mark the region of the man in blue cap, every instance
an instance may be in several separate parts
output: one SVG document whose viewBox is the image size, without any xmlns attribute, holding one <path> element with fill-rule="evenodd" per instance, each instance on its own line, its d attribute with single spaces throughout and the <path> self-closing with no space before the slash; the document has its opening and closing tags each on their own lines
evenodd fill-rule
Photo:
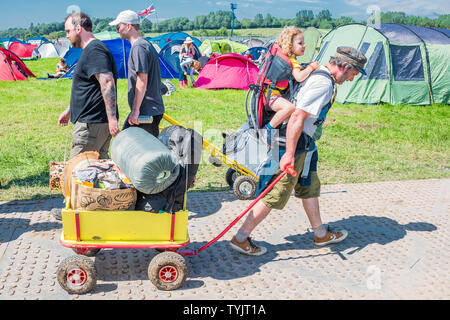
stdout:
<svg viewBox="0 0 450 320">
<path fill-rule="evenodd" d="M 320 139 L 324 122 L 337 94 L 337 85 L 354 79 L 359 73 L 366 74 L 364 67 L 367 61 L 366 57 L 358 50 L 350 47 L 338 47 L 335 55 L 326 65 L 322 66 L 311 74 L 308 79 L 301 83 L 300 88 L 292 101 L 295 105 L 296 109 L 289 120 L 284 134 L 280 128 L 279 141 L 280 150 L 285 150 L 280 162 L 280 168 L 268 183 L 269 184 L 277 178 L 287 166 L 292 166 L 299 175 L 295 177 L 286 174 L 280 181 L 261 201 L 257 203 L 238 232 L 232 239 L 230 244 L 233 249 L 243 254 L 254 256 L 258 256 L 267 252 L 266 248 L 255 244 L 250 237 L 250 233 L 265 219 L 272 209 L 282 210 L 287 203 L 293 191 L 295 190 L 295 197 L 300 198 L 314 233 L 314 242 L 318 247 L 343 241 L 349 235 L 346 230 L 333 231 L 322 223 L 319 205 L 320 188 L 321 186 L 317 171 L 318 152 L 314 142 Z"/>
</svg>

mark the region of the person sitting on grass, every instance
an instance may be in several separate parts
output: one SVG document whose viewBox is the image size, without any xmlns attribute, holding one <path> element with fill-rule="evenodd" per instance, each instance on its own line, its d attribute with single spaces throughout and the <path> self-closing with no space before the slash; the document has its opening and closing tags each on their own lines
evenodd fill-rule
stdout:
<svg viewBox="0 0 450 320">
<path fill-rule="evenodd" d="M 69 67 L 64 58 L 61 58 L 56 67 L 56 74 L 52 75 L 48 74 L 48 78 L 59 78 L 63 76 L 64 74 L 68 72 L 70 68 Z"/>
</svg>

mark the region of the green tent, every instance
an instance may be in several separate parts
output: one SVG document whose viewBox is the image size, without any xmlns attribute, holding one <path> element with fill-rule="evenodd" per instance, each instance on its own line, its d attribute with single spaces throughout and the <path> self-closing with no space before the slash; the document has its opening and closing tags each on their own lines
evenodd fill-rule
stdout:
<svg viewBox="0 0 450 320">
<path fill-rule="evenodd" d="M 241 54 L 249 49 L 247 45 L 229 40 L 228 39 L 214 40 L 207 39 L 202 42 L 202 44 L 199 48 L 202 54 L 207 55 L 211 54 L 213 52 L 217 52 L 221 54 L 228 53 L 236 53 Z"/>
<path fill-rule="evenodd" d="M 119 33 L 115 32 L 107 31 L 102 31 L 104 32 L 96 33 L 93 35 L 99 40 L 111 40 L 120 38 L 120 37 Z"/>
<path fill-rule="evenodd" d="M 367 75 L 358 75 L 353 82 L 346 82 L 339 87 L 336 102 L 343 103 L 374 104 L 379 103 L 425 105 L 436 103 L 450 104 L 450 43 L 449 30 L 393 24 L 370 25 L 366 26 L 361 24 L 350 24 L 333 29 L 322 39 L 320 52 L 315 59 L 322 65 L 326 64 L 339 46 L 351 46 L 359 49 L 368 59 L 366 66 Z"/>
<path fill-rule="evenodd" d="M 318 53 L 319 49 L 320 41 L 322 37 L 322 35 L 319 31 L 319 30 L 314 27 L 310 27 L 303 31 L 304 40 L 306 47 L 304 55 L 302 56 L 297 57 L 298 62 L 303 63 L 308 63 L 312 61 L 313 61 L 314 56 Z"/>
</svg>

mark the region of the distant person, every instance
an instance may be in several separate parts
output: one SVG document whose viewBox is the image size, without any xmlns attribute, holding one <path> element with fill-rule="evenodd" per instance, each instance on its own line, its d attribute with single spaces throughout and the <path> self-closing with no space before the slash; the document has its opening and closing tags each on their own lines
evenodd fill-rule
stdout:
<svg viewBox="0 0 450 320">
<path fill-rule="evenodd" d="M 254 61 L 255 64 L 259 67 L 262 63 L 266 54 L 266 50 L 262 49 L 260 52 L 260 55 L 257 60 Z"/>
<path fill-rule="evenodd" d="M 41 54 L 39 53 L 38 49 L 34 47 L 33 50 L 32 54 L 32 58 L 36 58 L 34 59 L 39 60 L 41 58 Z"/>
<path fill-rule="evenodd" d="M 289 59 L 291 66 L 293 78 L 298 82 L 303 82 L 314 71 L 319 67 L 318 61 L 311 63 L 307 68 L 303 70 L 295 57 L 304 55 L 305 49 L 306 48 L 302 31 L 298 28 L 293 26 L 285 27 L 274 46 L 278 46 L 280 51 Z M 271 91 L 268 103 L 270 109 L 276 113 L 266 126 L 266 129 L 272 130 L 280 126 L 295 110 L 295 106 L 282 95 L 288 90 L 289 81 L 285 81 L 282 83 L 277 83 L 275 89 Z M 267 96 L 270 89 L 267 85 L 263 94 Z"/>
<path fill-rule="evenodd" d="M 15 68 L 17 70 L 26 77 L 28 78 L 29 76 L 24 70 L 21 66 L 20 64 L 19 64 L 14 60 L 11 61 L 13 68 Z"/>
<path fill-rule="evenodd" d="M 143 38 L 140 32 L 140 24 L 138 15 L 133 11 L 127 10 L 120 13 L 115 20 L 109 24 L 115 27 L 121 38 L 129 40 L 132 45 L 130 52 L 128 63 L 128 100 L 131 111 L 124 125 L 123 130 L 132 127 L 140 127 L 156 137 L 159 135 L 159 125 L 165 111 L 164 103 L 161 93 L 161 74 L 158 54 L 152 44 Z M 150 118 L 151 123 L 140 123 L 139 118 L 145 117 Z"/>
<path fill-rule="evenodd" d="M 191 66 L 194 60 L 194 57 L 196 53 L 193 43 L 192 37 L 187 37 L 181 47 L 179 55 L 180 65 L 182 72 L 179 79 L 180 83 L 180 88 L 183 89 L 183 85 L 188 85 L 187 79 L 187 75 L 190 75 L 192 85 L 194 85 L 193 72 Z"/>
<path fill-rule="evenodd" d="M 244 57 L 245 57 L 251 61 L 253 62 L 253 57 L 250 52 L 251 51 L 247 50 L 244 55 Z"/>
<path fill-rule="evenodd" d="M 48 78 L 59 78 L 61 77 L 69 71 L 70 69 L 64 58 L 61 58 L 56 67 L 56 73 L 52 75 L 48 74 Z"/>
<path fill-rule="evenodd" d="M 72 137 L 72 146 L 70 154 L 70 159 L 81 153 L 88 151 L 97 151 L 100 155 L 100 159 L 109 159 L 108 153 L 111 139 L 119 133 L 118 122 L 117 89 L 117 67 L 113 55 L 103 42 L 95 38 L 92 32 L 92 21 L 85 13 L 73 13 L 66 18 L 65 23 L 66 37 L 70 40 L 73 47 L 83 49 L 74 71 L 70 105 L 60 116 L 57 123 L 61 126 L 68 126 L 69 119 L 74 125 Z M 61 219 L 61 209 L 54 209 L 53 213 L 56 219 Z"/>
</svg>

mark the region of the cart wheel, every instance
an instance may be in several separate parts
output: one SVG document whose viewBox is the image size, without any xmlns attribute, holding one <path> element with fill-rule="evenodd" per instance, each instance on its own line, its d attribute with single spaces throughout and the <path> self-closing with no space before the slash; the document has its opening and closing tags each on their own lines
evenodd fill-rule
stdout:
<svg viewBox="0 0 450 320">
<path fill-rule="evenodd" d="M 175 290 L 182 286 L 186 279 L 187 275 L 187 266 L 184 257 L 174 252 L 165 252 L 157 255 L 150 263 L 148 269 L 148 274 L 149 278 L 154 285 L 160 290 L 167 291 Z"/>
<path fill-rule="evenodd" d="M 62 261 L 57 271 L 57 279 L 62 288 L 70 294 L 84 294 L 90 292 L 97 282 L 97 273 L 93 261 L 85 256 L 72 256 Z"/>
<path fill-rule="evenodd" d="M 230 187 L 233 187 L 235 181 L 238 176 L 239 176 L 238 172 L 231 168 L 229 168 L 226 173 L 226 181 Z"/>
<path fill-rule="evenodd" d="M 93 257 L 97 255 L 100 251 L 102 249 L 92 249 L 76 248 L 71 249 L 78 255 L 82 255 L 88 257 Z"/>
<path fill-rule="evenodd" d="M 233 186 L 233 191 L 236 197 L 241 200 L 247 200 L 251 199 L 255 196 L 257 187 L 257 184 L 254 178 L 250 176 L 240 176 L 236 178 L 236 179 Z"/>
<path fill-rule="evenodd" d="M 211 164 L 216 167 L 221 167 L 223 163 L 222 162 L 221 160 L 213 156 L 210 156 L 209 159 L 208 159 Z"/>
</svg>

